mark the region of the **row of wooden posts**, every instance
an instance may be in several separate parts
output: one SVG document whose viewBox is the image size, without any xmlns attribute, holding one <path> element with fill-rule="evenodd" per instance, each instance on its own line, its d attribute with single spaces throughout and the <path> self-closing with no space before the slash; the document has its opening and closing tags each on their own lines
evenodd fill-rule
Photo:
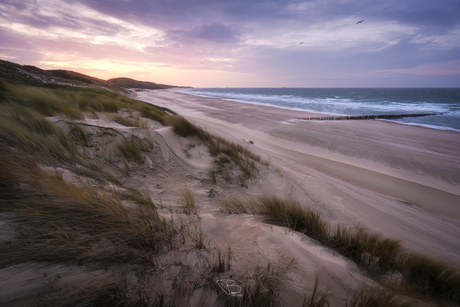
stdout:
<svg viewBox="0 0 460 307">
<path fill-rule="evenodd" d="M 303 117 L 305 118 L 299 117 L 295 119 L 304 120 L 360 120 L 381 119 L 396 119 L 406 117 L 418 117 L 434 115 L 439 115 L 436 113 L 419 113 L 417 114 L 401 114 L 379 115 L 370 115 L 348 116 L 340 116 L 318 117 Z"/>
</svg>

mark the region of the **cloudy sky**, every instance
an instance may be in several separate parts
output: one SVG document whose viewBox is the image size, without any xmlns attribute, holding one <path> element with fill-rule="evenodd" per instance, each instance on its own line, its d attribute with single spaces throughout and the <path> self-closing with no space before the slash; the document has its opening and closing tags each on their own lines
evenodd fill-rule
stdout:
<svg viewBox="0 0 460 307">
<path fill-rule="evenodd" d="M 205 87 L 445 87 L 460 87 L 460 0 L 196 0 L 0 0 L 0 59 L 47 69 L 68 69 L 105 79 L 122 76 L 159 83 Z"/>
</svg>

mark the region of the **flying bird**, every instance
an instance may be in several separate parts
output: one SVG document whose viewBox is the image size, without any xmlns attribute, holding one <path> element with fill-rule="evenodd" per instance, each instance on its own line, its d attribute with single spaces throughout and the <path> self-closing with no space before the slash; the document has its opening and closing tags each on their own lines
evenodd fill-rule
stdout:
<svg viewBox="0 0 460 307">
<path fill-rule="evenodd" d="M 304 44 L 304 42 L 300 42 L 300 44 Z"/>
<path fill-rule="evenodd" d="M 363 21 L 365 20 L 361 20 L 356 23 L 358 24 L 365 22 Z"/>
</svg>

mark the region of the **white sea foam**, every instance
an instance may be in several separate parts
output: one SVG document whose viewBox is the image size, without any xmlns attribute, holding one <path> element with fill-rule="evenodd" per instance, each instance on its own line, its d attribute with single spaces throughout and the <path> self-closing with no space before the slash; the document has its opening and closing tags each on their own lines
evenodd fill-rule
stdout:
<svg viewBox="0 0 460 307">
<path fill-rule="evenodd" d="M 460 89 L 299 89 L 293 88 L 271 89 L 267 88 L 261 89 L 236 88 L 230 89 L 222 89 L 186 89 L 180 91 L 195 95 L 223 99 L 223 100 L 269 106 L 287 109 L 335 115 L 372 115 L 395 114 L 434 113 L 441 115 L 418 118 L 406 118 L 394 121 L 405 124 L 418 125 L 438 129 L 460 131 Z"/>
</svg>

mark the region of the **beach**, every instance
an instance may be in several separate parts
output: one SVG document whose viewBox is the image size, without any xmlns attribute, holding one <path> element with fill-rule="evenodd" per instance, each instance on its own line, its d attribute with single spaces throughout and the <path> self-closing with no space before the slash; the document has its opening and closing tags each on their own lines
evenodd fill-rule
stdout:
<svg viewBox="0 0 460 307">
<path fill-rule="evenodd" d="M 250 187 L 243 193 L 248 196 L 271 194 L 306 204 L 323 215 L 332 223 L 342 223 L 363 227 L 377 233 L 400 240 L 406 248 L 455 263 L 460 263 L 460 241 L 457 235 L 460 221 L 460 133 L 452 131 L 443 131 L 376 120 L 344 121 L 306 121 L 295 119 L 301 117 L 321 116 L 316 114 L 201 97 L 165 90 L 138 93 L 138 99 L 172 109 L 207 131 L 226 137 L 233 141 L 243 143 L 251 150 L 269 161 L 271 165 L 283 172 L 282 179 L 270 176 Z"/>
<path fill-rule="evenodd" d="M 37 161 L 46 157 L 51 160 L 30 170 L 14 164 L 27 154 L 19 151 L 25 129 L 7 130 L 18 137 L 15 144 L 5 132 L 2 139 L 12 144 L 2 168 L 4 183 L 18 198 L 17 219 L 7 211 L 2 213 L 3 266 L 0 272 L 0 302 L 9 305 L 35 306 L 37 302 L 90 302 L 97 295 L 115 289 L 122 294 L 115 301 L 129 302 L 132 297 L 149 305 L 199 306 L 244 305 L 250 300 L 265 306 L 266 299 L 283 306 L 298 306 L 312 295 L 325 295 L 329 306 L 346 306 L 369 289 L 377 298 L 407 296 L 417 306 L 437 306 L 436 295 L 425 301 L 417 292 L 427 279 L 435 280 L 430 287 L 453 293 L 459 288 L 454 284 L 460 261 L 460 183 L 459 132 L 437 130 L 379 120 L 306 120 L 298 119 L 325 115 L 197 96 L 170 90 L 145 90 L 129 94 L 154 106 L 120 96 L 116 112 L 86 112 L 84 120 L 69 121 L 63 116 L 46 117 L 46 122 L 56 133 L 40 139 L 43 143 L 35 154 Z M 53 159 L 67 150 L 73 150 L 79 162 L 58 164 Z M 64 135 L 71 135 L 77 145 L 64 147 Z M 419 283 L 407 282 L 412 273 L 423 277 Z M 393 293 L 394 288 L 416 287 L 410 291 Z M 231 297 L 225 285 L 242 292 Z M 267 214 L 271 206 L 279 204 L 274 210 L 276 218 Z M 57 143 L 62 150 L 49 152 Z M 29 140 L 35 140 L 38 135 L 29 133 Z M 38 204 L 44 211 L 33 210 Z M 87 239 L 95 245 L 84 245 Z M 33 187 L 41 187 L 39 195 Z M 421 266 L 413 268 L 421 258 Z M 434 274 L 424 274 L 434 268 Z"/>
</svg>

